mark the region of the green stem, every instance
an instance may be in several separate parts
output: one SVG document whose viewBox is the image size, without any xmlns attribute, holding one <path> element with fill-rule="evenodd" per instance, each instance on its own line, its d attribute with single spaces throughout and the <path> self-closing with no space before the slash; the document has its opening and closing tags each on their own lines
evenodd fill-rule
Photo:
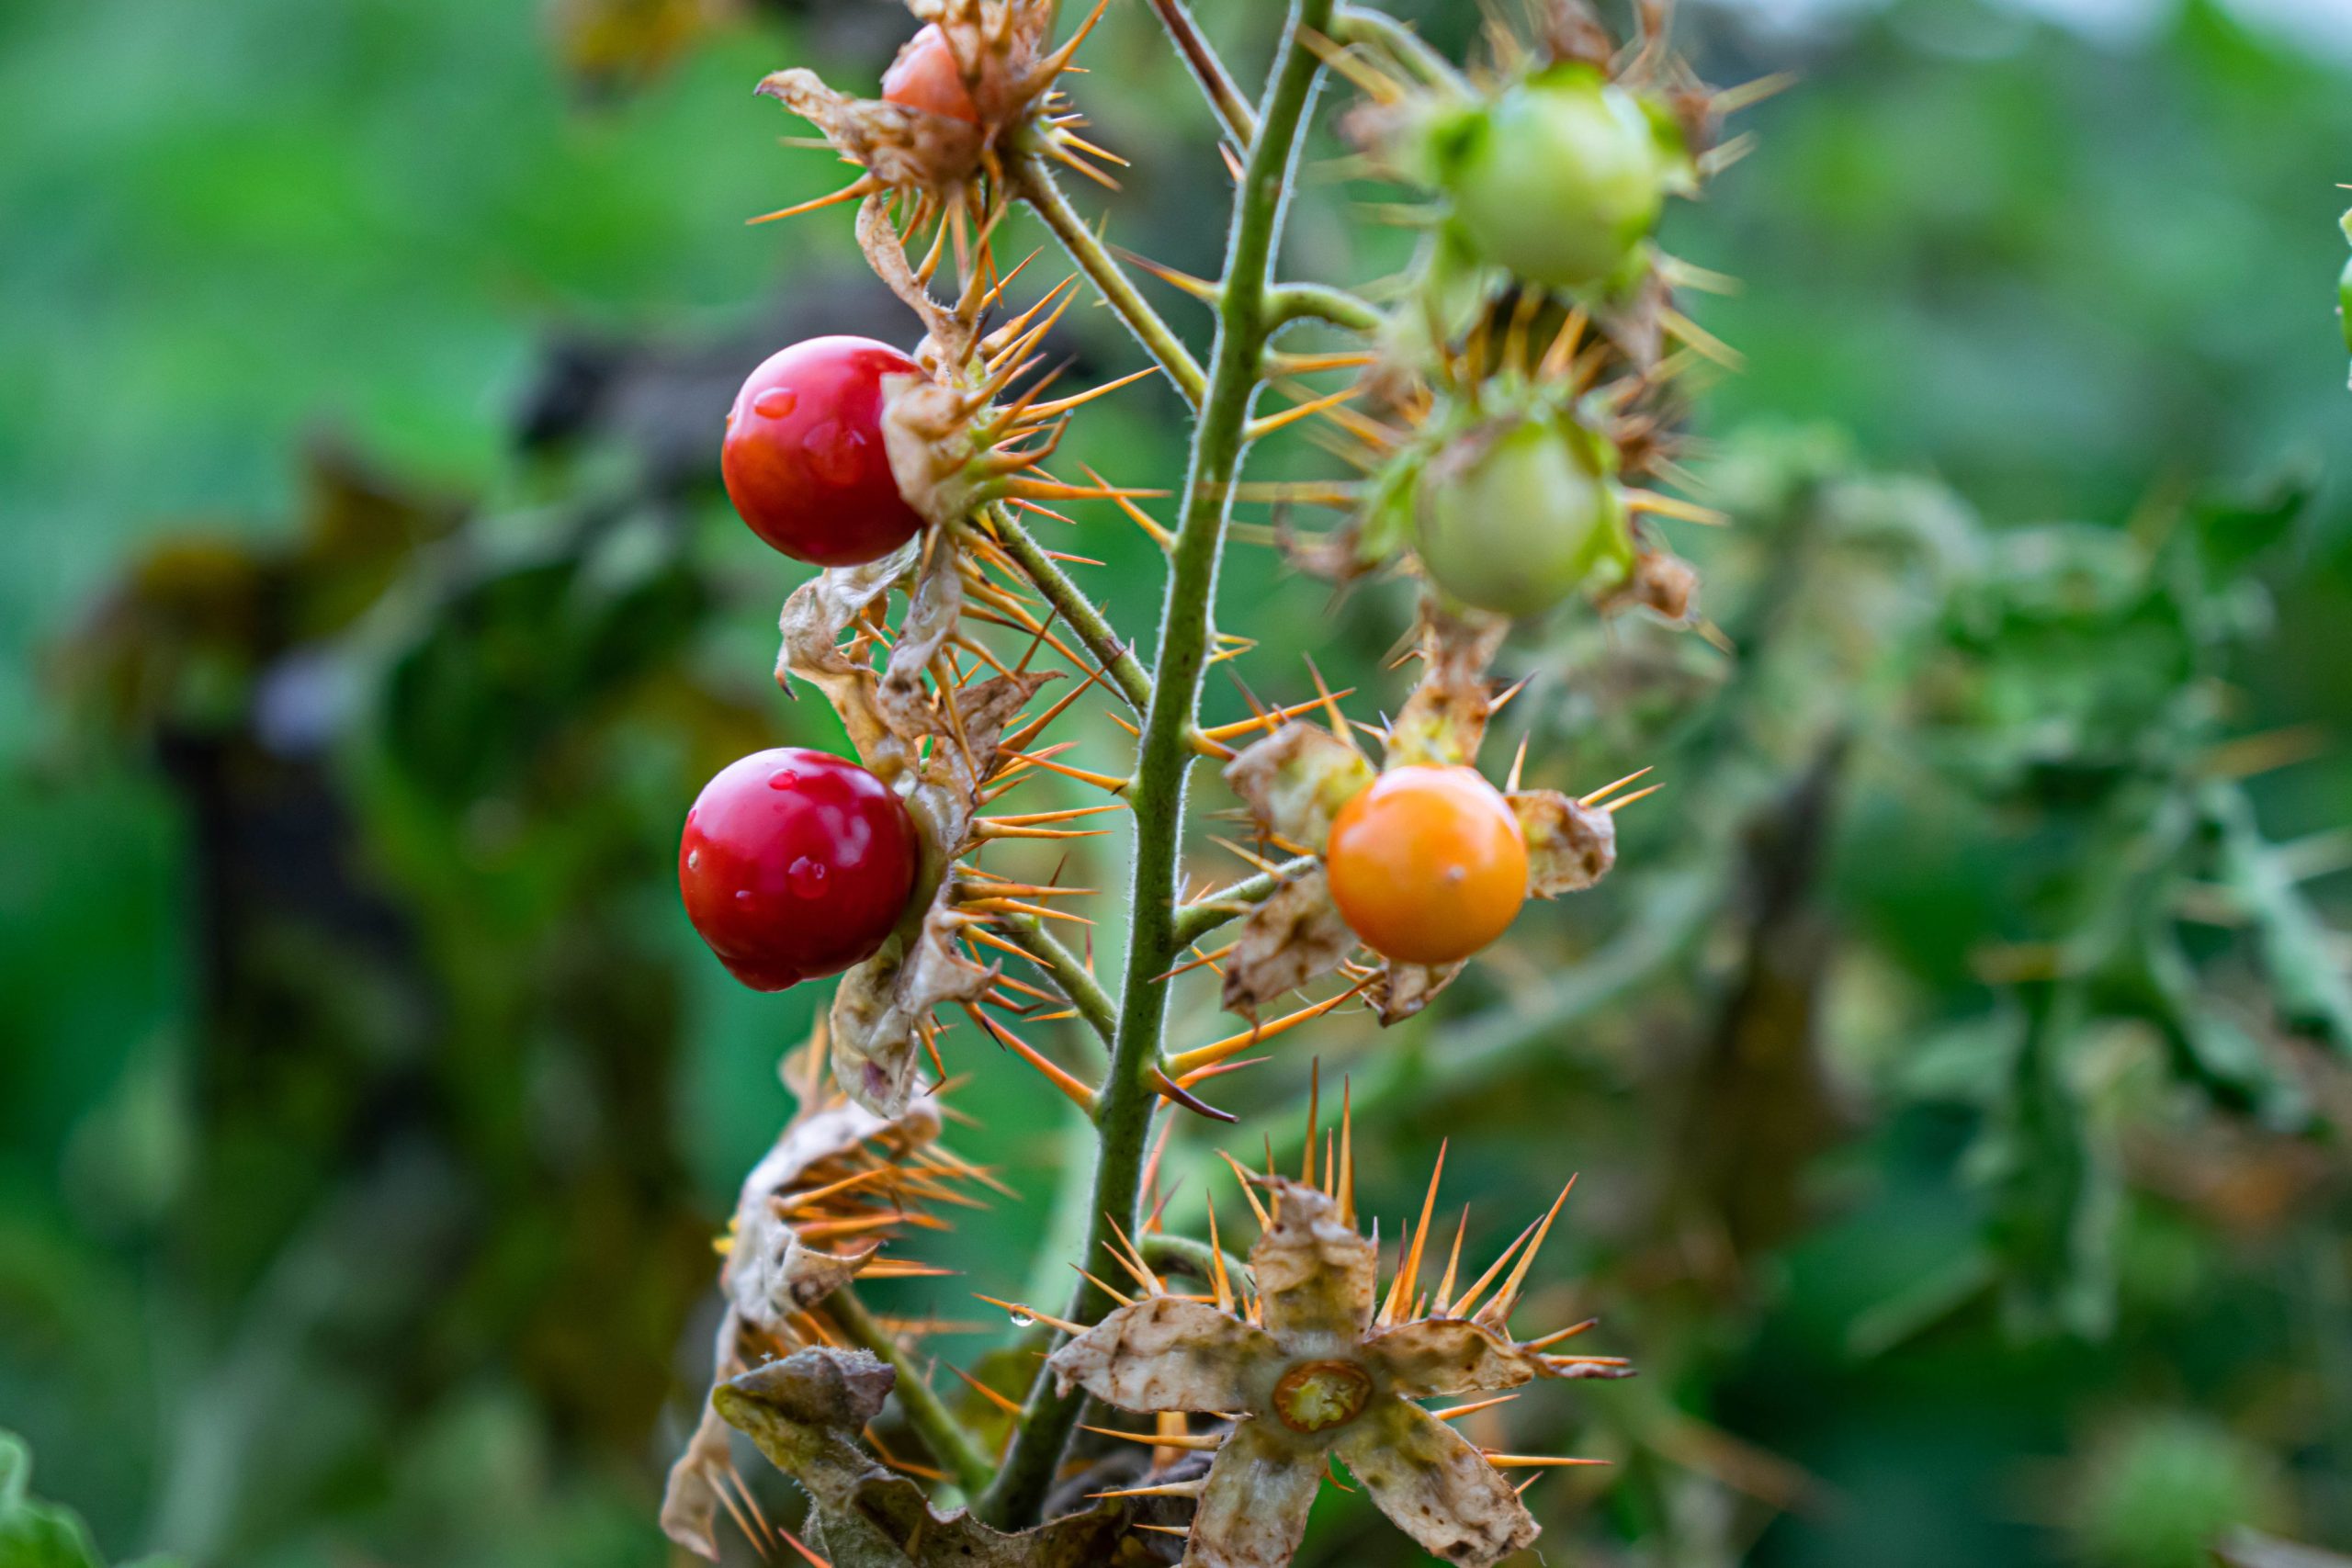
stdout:
<svg viewBox="0 0 2352 1568">
<path fill-rule="evenodd" d="M 967 1493 L 975 1495 L 989 1484 L 996 1467 L 941 1400 L 920 1368 L 895 1339 L 869 1313 L 850 1286 L 842 1288 L 826 1300 L 825 1312 L 854 1342 L 890 1365 L 898 1374 L 893 1391 L 912 1427 L 933 1454 Z"/>
<path fill-rule="evenodd" d="M 1304 319 L 1321 320 L 1354 331 L 1367 333 L 1378 331 L 1385 319 L 1377 308 L 1353 292 L 1333 286 L 1305 282 L 1291 282 L 1273 289 L 1269 299 L 1269 315 L 1275 326 Z"/>
<path fill-rule="evenodd" d="M 1116 1005 L 1091 971 L 1034 916 L 1013 912 L 998 916 L 998 925 L 1005 937 L 1028 953 L 1107 1046 L 1114 1041 L 1117 1020 Z"/>
<path fill-rule="evenodd" d="M 1037 153 L 1022 153 L 1012 162 L 1013 186 L 1045 222 L 1108 304 L 1187 400 L 1197 407 L 1205 396 L 1207 381 L 1202 367 L 1157 311 L 1145 300 L 1112 254 L 1070 203 Z"/>
<path fill-rule="evenodd" d="M 1349 44 L 1374 43 L 1421 75 L 1427 84 L 1472 96 L 1476 89 L 1446 58 L 1404 23 L 1390 15 L 1375 10 L 1344 6 L 1338 11 L 1331 32 L 1337 41 Z"/>
<path fill-rule="evenodd" d="M 1182 0 L 1149 0 L 1153 10 L 1227 131 L 1239 148 L 1249 149 L 1257 132 L 1256 114 Z"/>
<path fill-rule="evenodd" d="M 1144 1262 L 1158 1272 L 1182 1272 L 1206 1284 L 1213 1281 L 1214 1260 L 1218 1252 L 1204 1242 L 1189 1236 L 1157 1232 L 1145 1235 L 1139 1245 Z M 1247 1262 L 1228 1252 L 1223 1254 L 1227 1274 L 1234 1281 L 1244 1281 L 1250 1278 Z"/>
<path fill-rule="evenodd" d="M 1174 930 L 1182 812 L 1200 688 L 1208 653 L 1217 570 L 1265 340 L 1273 326 L 1266 306 L 1299 139 L 1320 67 L 1296 37 L 1301 28 L 1327 29 L 1334 0 L 1295 0 L 1274 62 L 1235 203 L 1211 367 L 1195 430 L 1154 668 L 1155 688 L 1145 716 L 1132 804 L 1136 821 L 1130 933 L 1113 1055 L 1094 1111 L 1100 1145 L 1090 1213 L 1089 1261 L 1096 1274 L 1108 1274 L 1118 1230 L 1133 1235 L 1139 1216 L 1140 1179 L 1158 1094 L 1153 1083 L 1165 1024 L 1169 968 L 1181 947 Z M 1039 1369 L 995 1482 L 975 1506 L 979 1516 L 1001 1528 L 1019 1527 L 1037 1517 L 1080 1408 L 1080 1395 L 1058 1393 L 1050 1370 Z M 1114 1305 L 1107 1294 L 1090 1283 L 1079 1290 L 1066 1316 L 1080 1323 L 1097 1323 Z"/>
<path fill-rule="evenodd" d="M 1141 714 L 1149 703 L 1153 681 L 1103 615 L 1006 508 L 994 508 L 991 524 L 1001 542 L 1044 597 L 1078 635 L 1102 667 L 1111 682 L 1134 711 Z"/>
<path fill-rule="evenodd" d="M 1301 856 L 1216 892 L 1214 896 L 1183 905 L 1177 911 L 1172 929 L 1180 951 L 1267 899 L 1282 883 L 1316 863 L 1316 856 Z"/>
</svg>

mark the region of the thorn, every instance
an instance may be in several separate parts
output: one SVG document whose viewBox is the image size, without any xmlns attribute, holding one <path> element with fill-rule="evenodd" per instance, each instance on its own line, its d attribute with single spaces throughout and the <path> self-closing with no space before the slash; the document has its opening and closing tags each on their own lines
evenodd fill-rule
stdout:
<svg viewBox="0 0 2352 1568">
<path fill-rule="evenodd" d="M 1083 1111 L 1091 1116 L 1094 1112 L 1097 1098 L 1095 1090 L 989 1018 L 974 1004 L 967 1002 L 960 1006 L 983 1030 L 1012 1049 L 1042 1075 Z"/>
<path fill-rule="evenodd" d="M 1010 1303 L 975 1292 L 975 1298 L 1003 1310 L 1016 1319 L 1045 1323 L 1073 1337 L 1083 1335 L 1087 1331 L 1084 1326 L 1051 1315 L 1024 1305 Z"/>
<path fill-rule="evenodd" d="M 1645 776 L 1653 771 L 1654 765 L 1639 769 L 1579 798 L 1577 805 L 1589 808 L 1596 806 L 1618 789 Z"/>
<path fill-rule="evenodd" d="M 1662 782 L 1610 802 L 1602 808 L 1612 815 L 1624 807 L 1658 792 L 1664 786 Z"/>
<path fill-rule="evenodd" d="M 1222 1446 L 1225 1439 L 1222 1436 L 1178 1436 L 1171 1434 L 1132 1433 L 1112 1428 L 1091 1426 L 1081 1422 L 1078 1426 L 1083 1430 L 1143 1445 L 1201 1451 L 1213 1451 Z"/>
<path fill-rule="evenodd" d="M 1227 1123 L 1238 1123 L 1238 1116 L 1204 1101 L 1172 1080 L 1160 1068 L 1153 1067 L 1151 1075 L 1155 1089 L 1165 1098 L 1209 1120 Z"/>
<path fill-rule="evenodd" d="M 1516 1393 L 1506 1393 L 1498 1396 L 1440 1411 L 1429 1412 L 1438 1419 L 1449 1421 L 1464 1417 L 1472 1414 L 1512 1402 L 1520 1396 Z"/>
<path fill-rule="evenodd" d="M 1169 1061 L 1180 1084 L 1197 1080 L 1204 1069 L 1329 1011 L 1357 996 L 1370 983 L 1369 978 L 1329 998 L 1303 1009 L 1285 1017 L 1219 1041 L 1176 1055 Z"/>
</svg>

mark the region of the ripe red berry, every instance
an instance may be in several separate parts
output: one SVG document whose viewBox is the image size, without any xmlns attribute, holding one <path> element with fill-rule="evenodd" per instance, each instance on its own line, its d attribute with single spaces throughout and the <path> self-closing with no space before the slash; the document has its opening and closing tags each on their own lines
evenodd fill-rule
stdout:
<svg viewBox="0 0 2352 1568">
<path fill-rule="evenodd" d="M 874 954 L 898 922 L 912 893 L 922 851 L 911 818 L 902 802 L 878 777 L 854 762 L 815 750 L 783 747 L 753 753 L 724 768 L 706 785 L 687 816 L 680 851 L 680 884 L 687 913 L 698 933 L 740 981 L 769 992 L 842 970 Z"/>
<path fill-rule="evenodd" d="M 1523 832 L 1509 803 L 1494 786 L 1466 767 L 1408 765 L 1388 770 L 1347 803 L 1335 818 L 1325 858 L 1330 893 L 1343 919 L 1365 945 L 1392 961 L 1443 965 L 1465 959 L 1503 933 L 1527 897 L 1529 861 Z"/>
<path fill-rule="evenodd" d="M 900 494 L 881 432 L 885 376 L 922 373 L 913 359 L 886 344 L 853 336 L 822 336 L 794 344 L 767 358 L 746 380 L 729 414 L 722 451 L 722 474 L 728 493 L 742 519 L 769 545 L 796 558 L 827 567 L 860 564 L 880 558 L 915 536 L 924 521 Z"/>
<path fill-rule="evenodd" d="M 977 125 L 981 118 L 956 62 L 953 50 L 938 24 L 925 24 L 902 49 L 882 78 L 883 100 Z"/>
</svg>

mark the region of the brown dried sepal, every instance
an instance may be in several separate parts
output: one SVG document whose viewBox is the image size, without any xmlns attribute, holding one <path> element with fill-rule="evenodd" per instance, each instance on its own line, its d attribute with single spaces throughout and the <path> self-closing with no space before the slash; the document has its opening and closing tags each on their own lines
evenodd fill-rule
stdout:
<svg viewBox="0 0 2352 1568">
<path fill-rule="evenodd" d="M 899 189 L 942 191 L 969 180 L 978 170 L 985 135 L 980 126 L 895 103 L 850 97 L 831 88 L 811 70 L 793 68 L 769 73 L 754 89 L 758 95 L 770 96 L 811 123 L 847 159 L 865 169 L 880 185 Z"/>
<path fill-rule="evenodd" d="M 1236 794 L 1248 805 L 1261 831 L 1272 838 L 1319 854 L 1328 845 L 1332 822 L 1345 804 L 1372 782 L 1375 771 L 1354 745 L 1318 727 L 1295 720 L 1246 748 L 1225 767 L 1224 776 Z"/>
<path fill-rule="evenodd" d="M 1357 940 L 1332 902 L 1324 868 L 1319 863 L 1288 879 L 1244 921 L 1233 952 L 1226 962 L 1222 1002 L 1227 1010 L 1247 1012 L 1334 969 L 1356 947 Z"/>
<path fill-rule="evenodd" d="M 1256 1298 L 1226 1307 L 1156 1292 L 1119 1309 L 1054 1352 L 1047 1364 L 1062 1392 L 1077 1387 L 1126 1410 L 1224 1412 L 1238 1417 L 1213 1461 L 1190 1530 L 1185 1562 L 1192 1568 L 1283 1568 L 1295 1551 L 1322 1475 L 1335 1458 L 1358 1478 L 1386 1515 L 1424 1547 L 1450 1562 L 1485 1568 L 1533 1541 L 1539 1530 L 1504 1474 L 1473 1445 L 1411 1399 L 1517 1386 L 1539 1378 L 1624 1374 L 1623 1364 L 1551 1357 L 1511 1339 L 1503 1325 L 1524 1275 L 1524 1261 L 1476 1316 L 1453 1315 L 1448 1303 L 1433 1303 L 1437 1316 L 1395 1321 L 1399 1301 L 1420 1301 L 1419 1278 L 1393 1281 L 1386 1306 L 1377 1306 L 1377 1254 L 1334 1192 L 1279 1178 L 1264 1178 L 1272 1220 L 1249 1255 Z M 1408 1251 L 1418 1264 L 1424 1235 Z"/>
<path fill-rule="evenodd" d="M 1423 594 L 1419 611 L 1421 677 L 1406 705 L 1390 726 L 1387 740 L 1387 767 L 1421 764 L 1471 765 L 1476 760 L 1490 714 L 1491 701 L 1486 672 L 1509 628 L 1509 620 L 1481 612 L 1442 604 L 1433 594 Z"/>
<path fill-rule="evenodd" d="M 1419 1013 L 1467 967 L 1464 963 L 1435 966 L 1391 962 L 1385 964 L 1366 986 L 1363 994 L 1384 1028 Z"/>
<path fill-rule="evenodd" d="M 1600 598 L 1599 606 L 1607 613 L 1634 608 L 1647 609 L 1670 625 L 1686 626 L 1696 620 L 1699 581 L 1697 570 L 1690 562 L 1663 549 L 1644 548 L 1637 551 L 1633 570 L 1626 579 Z"/>
<path fill-rule="evenodd" d="M 725 1421 L 746 1433 L 772 1462 L 800 1483 L 812 1501 L 812 1551 L 821 1545 L 825 1559 L 842 1564 L 905 1564 L 909 1568 L 1089 1568 L 1118 1562 L 1131 1511 L 1127 1504 L 1111 1500 L 1017 1534 L 1000 1532 L 959 1510 L 940 1514 L 910 1479 L 892 1473 L 861 1446 L 858 1437 L 878 1415 L 896 1381 L 896 1371 L 866 1352 L 815 1346 L 736 1376 L 714 1390 L 712 1407 Z"/>
<path fill-rule="evenodd" d="M 714 1349 L 714 1387 L 739 1374 L 770 1343 L 793 1341 L 788 1319 L 817 1305 L 853 1278 L 871 1258 L 871 1251 L 845 1258 L 806 1246 L 786 1216 L 786 1200 L 807 1186 L 810 1170 L 865 1148 L 894 1160 L 937 1139 L 943 1122 L 936 1103 L 927 1097 L 910 1100 L 901 1115 L 886 1120 L 856 1105 L 806 1100 L 778 1141 L 741 1182 L 720 1283 L 726 1303 Z M 731 1470 L 726 1423 L 707 1402 L 700 1421 L 669 1474 L 660 1517 L 663 1531 L 675 1542 L 715 1562 L 718 1556 L 715 1528 L 721 1497 L 720 1479 Z"/>
<path fill-rule="evenodd" d="M 1522 791 L 1507 797 L 1520 823 L 1529 853 L 1531 895 L 1546 898 L 1590 887 L 1611 869 L 1617 857 L 1614 818 L 1607 810 L 1584 806 L 1574 798 L 1555 791 Z"/>
<path fill-rule="evenodd" d="M 967 847 L 981 786 L 995 767 L 1001 732 L 1055 671 L 1001 674 L 960 689 L 941 675 L 941 656 L 956 626 L 964 593 L 962 570 L 951 544 L 935 530 L 880 563 L 826 570 L 794 592 L 784 607 L 779 681 L 797 675 L 821 689 L 841 716 L 862 762 L 899 791 L 918 823 L 926 852 L 909 915 L 876 955 L 844 974 L 831 1011 L 836 1068 L 845 1093 L 878 1115 L 896 1115 L 907 1107 L 916 1081 L 922 1031 L 938 1004 L 978 999 L 997 972 L 963 957 L 954 941 L 966 918 L 955 909 L 946 868 Z M 907 609 L 882 671 L 871 666 L 876 631 L 865 619 L 910 571 Z"/>
</svg>

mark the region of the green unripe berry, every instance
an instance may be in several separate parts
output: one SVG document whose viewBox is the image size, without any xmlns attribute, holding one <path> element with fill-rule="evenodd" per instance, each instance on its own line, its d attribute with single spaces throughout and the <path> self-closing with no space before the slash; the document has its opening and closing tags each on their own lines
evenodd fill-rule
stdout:
<svg viewBox="0 0 2352 1568">
<path fill-rule="evenodd" d="M 1604 588 L 1623 580 L 1634 555 L 1625 507 L 1610 478 L 1607 448 L 1591 434 L 1567 422 L 1533 418 L 1476 430 L 1431 460 L 1422 477 L 1415 513 L 1415 544 L 1426 573 L 1437 587 L 1467 605 L 1518 618 L 1540 615 L 1583 588 Z"/>
<path fill-rule="evenodd" d="M 1584 288 L 1620 275 L 1657 222 L 1668 183 L 1670 158 L 1655 123 L 1639 100 L 1585 64 L 1562 64 L 1516 84 L 1491 104 L 1465 115 L 1442 131 L 1436 159 L 1438 175 L 1462 230 L 1483 256 L 1523 278 L 1558 288 Z"/>
</svg>

